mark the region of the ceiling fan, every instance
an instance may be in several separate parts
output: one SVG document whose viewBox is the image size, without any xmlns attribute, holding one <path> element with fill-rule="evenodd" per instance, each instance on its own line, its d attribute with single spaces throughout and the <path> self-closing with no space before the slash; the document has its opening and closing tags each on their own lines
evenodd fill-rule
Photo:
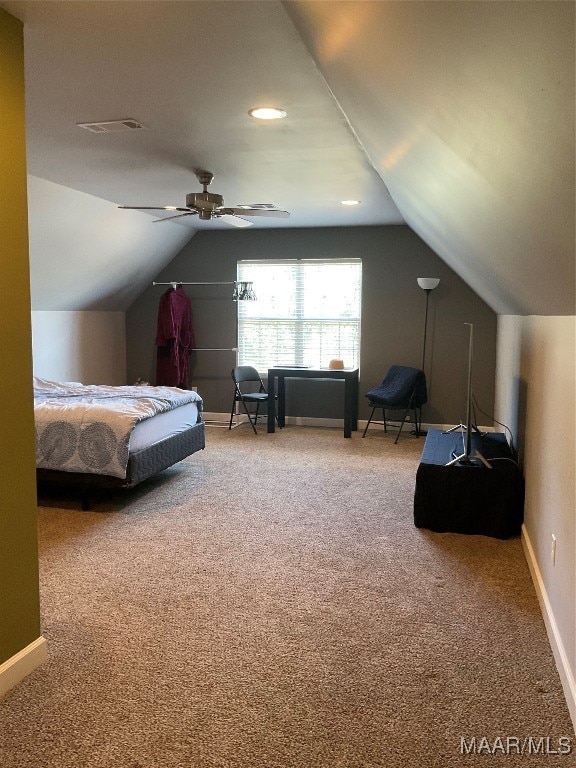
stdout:
<svg viewBox="0 0 576 768">
<path fill-rule="evenodd" d="M 207 171 L 199 170 L 194 172 L 204 191 L 186 194 L 186 205 L 182 207 L 170 206 L 118 206 L 123 209 L 179 211 L 176 215 L 157 219 L 155 222 L 173 220 L 188 216 L 198 215 L 199 219 L 206 221 L 218 218 L 234 226 L 241 227 L 251 226 L 253 222 L 247 220 L 243 217 L 259 217 L 257 216 L 284 218 L 289 217 L 289 212 L 276 208 L 273 204 L 264 204 L 242 205 L 235 207 L 223 207 L 223 196 L 206 191 L 214 178 L 213 174 Z"/>
</svg>

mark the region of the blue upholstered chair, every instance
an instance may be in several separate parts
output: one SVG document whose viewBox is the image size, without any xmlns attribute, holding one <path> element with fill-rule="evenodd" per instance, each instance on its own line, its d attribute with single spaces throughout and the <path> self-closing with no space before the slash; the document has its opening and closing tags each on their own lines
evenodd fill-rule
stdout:
<svg viewBox="0 0 576 768">
<path fill-rule="evenodd" d="M 377 408 L 382 408 L 384 432 L 387 432 L 386 411 L 403 411 L 402 420 L 394 443 L 396 444 L 409 412 L 414 411 L 415 433 L 419 438 L 421 423 L 421 408 L 427 401 L 426 377 L 423 371 L 412 367 L 395 365 L 390 368 L 379 386 L 366 393 L 372 411 L 363 434 L 364 438 Z"/>
</svg>

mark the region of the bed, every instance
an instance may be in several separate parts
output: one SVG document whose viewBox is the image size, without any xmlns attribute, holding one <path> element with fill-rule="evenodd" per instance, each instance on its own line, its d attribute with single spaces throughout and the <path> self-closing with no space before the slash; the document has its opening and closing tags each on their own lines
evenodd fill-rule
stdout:
<svg viewBox="0 0 576 768">
<path fill-rule="evenodd" d="M 78 382 L 58 382 L 34 377 L 34 402 L 37 479 L 39 485 L 50 484 L 76 486 L 85 491 L 100 488 L 131 488 L 205 447 L 204 424 L 202 420 L 202 398 L 195 392 L 172 387 L 84 385 Z"/>
</svg>

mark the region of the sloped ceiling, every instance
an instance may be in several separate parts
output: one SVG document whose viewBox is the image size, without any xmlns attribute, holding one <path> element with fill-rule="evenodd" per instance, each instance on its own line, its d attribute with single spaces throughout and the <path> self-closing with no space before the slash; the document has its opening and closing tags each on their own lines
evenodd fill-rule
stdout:
<svg viewBox="0 0 576 768">
<path fill-rule="evenodd" d="M 228 204 L 271 202 L 290 211 L 290 219 L 255 221 L 254 226 L 347 226 L 406 222 L 499 313 L 575 314 L 574 189 L 574 4 L 570 2 L 456 2 L 304 0 L 283 3 L 271 0 L 172 2 L 1 1 L 0 5 L 25 21 L 29 173 L 40 181 L 31 183 L 30 210 L 34 307 L 98 306 L 122 310 L 196 229 L 225 226 L 193 219 L 155 225 L 150 215 L 115 209 L 116 204 L 181 205 L 187 192 L 199 190 L 193 168 L 205 168 L 216 174 L 211 190 L 223 194 Z M 66 254 L 66 292 L 44 278 L 63 269 L 60 246 L 40 252 L 42 232 L 59 229 L 50 236 L 64 246 L 116 232 L 115 216 L 131 234 L 104 237 L 90 252 L 97 266 L 86 275 L 86 262 Z M 75 123 L 127 117 L 142 121 L 146 130 L 102 136 L 83 132 Z M 285 107 L 289 117 L 275 124 L 254 123 L 246 111 L 261 102 Z M 65 187 L 75 215 L 56 214 L 42 181 Z M 92 226 L 90 195 L 109 203 L 106 228 Z M 363 201 L 356 209 L 344 209 L 338 201 L 352 197 Z M 78 289 L 89 280 L 96 284 L 86 295 Z M 160 247 L 142 248 L 142 243 L 155 241 Z M 64 306 L 75 295 L 77 306 Z M 95 253 L 107 263 L 100 269 Z"/>
<path fill-rule="evenodd" d="M 150 227 L 150 216 L 139 212 L 127 217 L 120 216 L 116 205 L 108 201 L 29 175 L 28 180 L 31 291 L 32 308 L 36 310 L 116 310 L 128 307 L 164 266 L 168 265 L 194 234 L 182 226 Z"/>
<path fill-rule="evenodd" d="M 296 2 L 285 4 L 407 223 L 497 311 L 524 314 L 575 314 L 575 260 L 574 3 L 544 2 Z"/>
</svg>

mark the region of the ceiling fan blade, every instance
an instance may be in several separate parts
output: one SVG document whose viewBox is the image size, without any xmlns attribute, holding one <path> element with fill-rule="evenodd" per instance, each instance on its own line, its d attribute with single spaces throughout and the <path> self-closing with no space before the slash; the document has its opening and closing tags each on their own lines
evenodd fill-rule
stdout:
<svg viewBox="0 0 576 768">
<path fill-rule="evenodd" d="M 272 203 L 253 203 L 251 204 L 237 204 L 236 208 L 251 209 L 277 209 L 277 206 Z"/>
<path fill-rule="evenodd" d="M 216 217 L 233 226 L 242 228 L 252 226 L 253 223 L 233 214 L 220 214 Z"/>
<path fill-rule="evenodd" d="M 260 217 L 289 218 L 290 212 L 279 209 L 271 203 L 254 203 L 247 205 L 239 205 L 233 208 L 223 207 L 223 199 L 221 195 L 209 193 L 207 189 L 213 178 L 213 174 L 206 171 L 195 171 L 198 181 L 203 185 L 203 192 L 186 194 L 186 207 L 168 206 L 130 206 L 122 205 L 117 207 L 124 209 L 147 211 L 173 211 L 178 213 L 174 215 L 156 219 L 153 223 L 178 219 L 185 216 L 198 215 L 201 220 L 207 221 L 213 218 L 221 218 L 228 224 L 239 228 L 248 227 L 254 224 L 246 218 Z"/>
<path fill-rule="evenodd" d="M 181 211 L 190 211 L 190 209 L 186 207 L 164 206 L 128 206 L 122 205 L 117 207 L 121 209 L 142 210 L 158 210 Z"/>
<path fill-rule="evenodd" d="M 226 213 L 233 215 L 238 215 L 252 217 L 259 216 L 283 218 L 287 218 L 290 216 L 289 212 L 278 209 L 248 208 L 233 208 L 231 209 L 226 209 Z"/>
<path fill-rule="evenodd" d="M 189 216 L 197 215 L 197 211 L 191 211 L 187 209 L 183 209 L 187 211 L 186 213 L 181 213 L 173 216 L 165 217 L 153 220 L 152 224 L 153 223 L 161 222 L 166 221 L 177 219 Z"/>
</svg>

